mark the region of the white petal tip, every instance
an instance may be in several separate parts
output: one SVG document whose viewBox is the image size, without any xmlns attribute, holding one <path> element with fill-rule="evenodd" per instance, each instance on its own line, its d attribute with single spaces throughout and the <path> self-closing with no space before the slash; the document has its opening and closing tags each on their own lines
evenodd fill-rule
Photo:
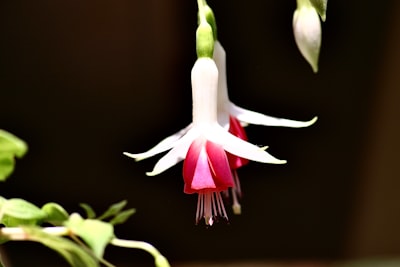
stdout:
<svg viewBox="0 0 400 267">
<path fill-rule="evenodd" d="M 309 121 L 305 122 L 304 121 L 303 127 L 307 127 L 313 125 L 318 119 L 318 118 L 316 115 L 314 118 Z"/>
<path fill-rule="evenodd" d="M 135 161 L 139 161 L 144 159 L 147 157 L 142 157 L 138 156 L 141 154 L 134 154 L 126 152 L 123 152 L 123 155 L 127 156 L 134 159 Z"/>
<path fill-rule="evenodd" d="M 318 118 L 316 115 L 314 118 L 308 121 L 298 121 L 282 119 L 282 126 L 294 128 L 301 128 L 308 127 L 314 124 L 318 119 Z"/>
<path fill-rule="evenodd" d="M 151 172 L 146 172 L 146 175 L 149 176 L 157 176 L 155 175 L 159 174 L 159 172 L 155 172 L 154 170 Z"/>
<path fill-rule="evenodd" d="M 285 164 L 288 162 L 285 160 L 280 160 L 275 158 L 272 160 L 267 161 L 264 163 L 273 164 Z"/>
</svg>

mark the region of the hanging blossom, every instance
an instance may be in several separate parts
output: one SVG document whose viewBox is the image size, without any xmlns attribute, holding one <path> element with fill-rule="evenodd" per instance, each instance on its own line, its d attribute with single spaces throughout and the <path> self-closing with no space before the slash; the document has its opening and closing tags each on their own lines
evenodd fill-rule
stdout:
<svg viewBox="0 0 400 267">
<path fill-rule="evenodd" d="M 237 121 L 240 123 L 235 126 L 235 131 L 244 132 L 243 126 L 250 124 L 265 126 L 276 126 L 296 128 L 307 127 L 315 123 L 318 117 L 314 117 L 311 121 L 297 121 L 269 116 L 242 108 L 236 105 L 229 100 L 226 73 L 226 53 L 219 41 L 216 41 L 214 47 L 214 60 L 219 72 L 218 85 L 218 104 L 217 108 L 218 114 L 218 123 L 228 131 L 230 124 L 230 120 Z M 184 128 L 172 135 L 164 139 L 151 149 L 143 153 L 134 154 L 130 153 L 124 153 L 124 154 L 133 158 L 138 161 L 148 158 L 171 149 L 177 141 L 181 139 L 193 126 L 193 122 Z M 240 133 L 233 133 L 237 136 L 240 137 Z"/>
<path fill-rule="evenodd" d="M 212 225 L 215 218 L 221 217 L 227 219 L 224 205 L 220 193 L 234 186 L 231 169 L 229 163 L 227 153 L 231 154 L 244 159 L 265 163 L 280 164 L 286 163 L 286 161 L 277 159 L 258 146 L 253 145 L 230 133 L 218 123 L 218 98 L 218 70 L 213 58 L 202 57 L 198 59 L 194 65 L 191 76 L 192 83 L 193 113 L 192 123 L 181 131 L 165 139 L 153 148 L 146 152 L 137 154 L 125 153 L 124 154 L 137 160 L 144 159 L 165 151 L 171 150 L 157 162 L 153 170 L 146 175 L 152 176 L 159 174 L 183 160 L 184 160 L 183 174 L 184 182 L 184 192 L 189 194 L 198 193 L 198 201 L 196 217 L 196 223 L 203 217 L 207 225 Z"/>
<path fill-rule="evenodd" d="M 293 30 L 296 44 L 303 56 L 310 65 L 315 73 L 318 71 L 318 60 L 320 51 L 322 30 L 319 15 L 324 22 L 326 17 L 327 0 L 297 0 L 297 7 L 293 16 Z"/>
<path fill-rule="evenodd" d="M 269 116 L 239 107 L 229 100 L 227 84 L 226 69 L 226 53 L 219 41 L 216 41 L 214 47 L 214 59 L 219 70 L 218 89 L 218 121 L 220 125 L 239 138 L 248 141 L 247 136 L 243 127 L 249 124 L 253 124 L 267 126 L 276 126 L 298 128 L 303 127 L 307 127 L 313 124 L 318 119 L 315 117 L 309 121 L 298 121 L 279 118 Z M 241 207 L 238 200 L 241 196 L 241 191 L 240 182 L 237 173 L 237 169 L 247 164 L 249 160 L 228 153 L 228 158 L 235 184 L 231 189 L 232 205 L 233 211 L 236 215 L 241 213 Z"/>
<path fill-rule="evenodd" d="M 310 126 L 318 119 L 315 117 L 309 121 L 298 121 L 279 118 L 269 116 L 239 107 L 229 100 L 226 73 L 226 54 L 221 44 L 216 40 L 214 47 L 214 61 L 218 70 L 217 109 L 217 121 L 224 129 L 240 139 L 247 141 L 247 136 L 243 126 L 251 124 L 266 126 L 276 126 L 297 128 Z M 145 152 L 136 154 L 128 153 L 123 153 L 137 161 L 145 159 L 174 148 L 163 158 L 157 163 L 153 171 L 146 174 L 148 175 L 156 175 L 171 167 L 187 157 L 184 148 L 185 142 L 190 143 L 197 130 L 193 130 L 195 118 L 195 107 L 200 107 L 200 102 L 195 102 L 195 87 L 197 83 L 192 80 L 193 100 L 193 122 L 178 132 L 166 138 L 149 150 Z M 239 201 L 242 194 L 237 169 L 245 165 L 249 162 L 248 158 L 239 156 L 233 153 L 227 152 L 227 157 L 232 176 L 228 180 L 233 181 L 233 186 L 227 187 L 225 193 L 231 194 L 233 211 L 236 215 L 241 213 L 241 207 Z M 202 107 L 201 111 L 211 111 L 210 107 Z M 208 151 L 203 149 L 203 154 Z M 195 73 L 195 67 L 191 73 Z M 211 102 L 204 101 L 209 104 L 215 102 Z M 188 192 L 186 186 L 184 192 Z M 198 211 L 203 210 L 199 206 Z M 197 221 L 200 215 L 196 215 Z M 218 201 L 222 207 L 220 199 Z M 198 201 L 199 205 L 203 201 Z M 203 142 L 197 142 L 198 145 Z M 182 149 L 176 149 L 177 146 Z M 226 218 L 226 215 L 221 216 Z M 203 196 L 199 195 L 199 198 Z M 199 91 L 204 92 L 204 90 Z"/>
</svg>

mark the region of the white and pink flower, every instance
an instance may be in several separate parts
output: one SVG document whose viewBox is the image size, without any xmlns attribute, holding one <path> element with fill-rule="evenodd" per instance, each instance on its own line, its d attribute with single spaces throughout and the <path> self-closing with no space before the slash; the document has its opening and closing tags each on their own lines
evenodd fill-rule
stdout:
<svg viewBox="0 0 400 267">
<path fill-rule="evenodd" d="M 251 144 L 232 134 L 218 123 L 218 69 L 213 59 L 204 57 L 197 60 L 192 70 L 193 119 L 191 124 L 179 132 L 165 139 L 153 148 L 146 152 L 137 154 L 125 153 L 124 154 L 137 160 L 141 160 L 165 151 L 171 150 L 157 162 L 153 170 L 146 174 L 151 176 L 161 173 L 184 159 L 184 169 L 185 193 L 199 193 L 196 221 L 201 218 L 205 219 L 206 224 L 211 225 L 214 217 L 227 217 L 221 199 L 220 192 L 234 186 L 228 159 L 227 152 L 240 158 L 264 163 L 281 164 L 287 161 L 277 159 L 268 153 L 264 149 Z"/>
</svg>

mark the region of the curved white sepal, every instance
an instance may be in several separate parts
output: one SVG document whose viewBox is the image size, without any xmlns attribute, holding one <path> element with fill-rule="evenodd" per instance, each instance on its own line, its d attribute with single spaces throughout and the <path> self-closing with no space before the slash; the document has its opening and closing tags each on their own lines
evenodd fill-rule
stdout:
<svg viewBox="0 0 400 267">
<path fill-rule="evenodd" d="M 317 116 L 308 121 L 298 121 L 286 119 L 278 118 L 266 115 L 245 109 L 239 107 L 232 103 L 230 103 L 230 113 L 240 121 L 249 124 L 253 124 L 267 126 L 272 126 L 289 127 L 296 128 L 307 127 L 313 124 L 317 121 Z"/>
<path fill-rule="evenodd" d="M 177 141 L 172 149 L 158 161 L 151 172 L 147 172 L 146 175 L 153 176 L 157 175 L 161 173 L 185 159 L 188 150 L 192 142 L 199 136 L 199 132 L 193 128 L 186 133 L 182 138 Z"/>
<path fill-rule="evenodd" d="M 133 153 L 124 152 L 123 154 L 129 157 L 133 158 L 137 161 L 138 161 L 151 157 L 155 155 L 166 151 L 170 149 L 175 146 L 176 142 L 190 130 L 192 126 L 192 123 L 187 126 L 181 130 L 174 134 L 166 138 L 161 141 L 155 146 L 146 152 L 133 154 Z"/>
<path fill-rule="evenodd" d="M 274 157 L 268 153 L 262 148 L 254 145 L 239 138 L 233 135 L 228 132 L 222 127 L 216 124 L 214 128 L 213 126 L 205 135 L 207 139 L 220 145 L 228 152 L 237 156 L 248 159 L 254 161 L 265 163 L 278 164 L 283 164 L 287 162 L 284 160 L 280 160 Z"/>
</svg>

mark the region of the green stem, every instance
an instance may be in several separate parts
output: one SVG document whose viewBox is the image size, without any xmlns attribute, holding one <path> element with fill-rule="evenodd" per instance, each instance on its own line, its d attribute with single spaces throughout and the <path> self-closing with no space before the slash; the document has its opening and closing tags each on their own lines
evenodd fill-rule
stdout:
<svg viewBox="0 0 400 267">
<path fill-rule="evenodd" d="M 206 1 L 204 0 L 197 0 L 197 2 L 199 14 L 200 23 L 203 22 L 207 22 L 206 17 L 205 11 L 204 9 L 207 5 Z"/>
<path fill-rule="evenodd" d="M 72 234 L 70 234 L 69 237 L 79 245 L 81 246 L 83 250 L 84 250 L 89 254 L 100 261 L 101 263 L 107 267 L 116 267 L 116 266 L 112 264 L 103 258 L 100 258 L 95 255 L 91 249 L 76 236 Z"/>
<path fill-rule="evenodd" d="M 150 254 L 155 258 L 161 254 L 155 247 L 148 243 L 141 241 L 127 240 L 115 238 L 111 240 L 110 244 L 121 247 L 137 249 L 141 249 L 144 250 Z"/>
<path fill-rule="evenodd" d="M 310 1 L 308 0 L 296 0 L 297 4 L 297 7 L 312 7 L 312 5 Z"/>
<path fill-rule="evenodd" d="M 148 243 L 141 241 L 127 240 L 115 238 L 113 238 L 110 242 L 111 245 L 128 248 L 139 249 L 141 249 L 147 252 L 152 255 L 155 260 L 155 263 L 157 267 L 170 267 L 170 265 L 168 261 L 155 247 Z"/>
<path fill-rule="evenodd" d="M 0 229 L 0 236 L 3 236 L 11 240 L 27 240 L 28 236 L 28 235 L 24 230 L 23 228 L 17 227 L 5 227 Z M 65 227 L 58 226 L 56 227 L 47 227 L 42 229 L 42 231 L 48 234 L 49 234 L 57 236 L 62 236 L 67 235 L 69 234 L 69 230 Z"/>
</svg>

